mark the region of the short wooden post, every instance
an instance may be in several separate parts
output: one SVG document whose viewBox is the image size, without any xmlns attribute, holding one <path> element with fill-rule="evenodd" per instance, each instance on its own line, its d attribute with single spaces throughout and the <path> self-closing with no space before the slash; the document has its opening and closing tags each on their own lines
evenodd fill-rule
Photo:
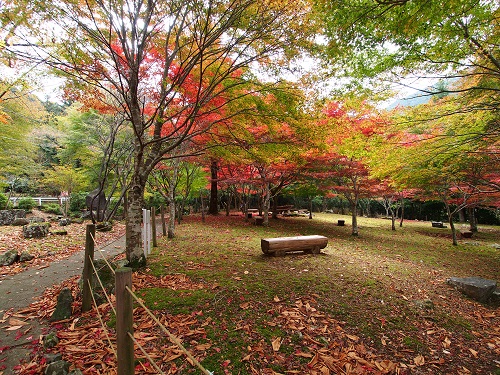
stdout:
<svg viewBox="0 0 500 375">
<path fill-rule="evenodd" d="M 151 209 L 152 231 L 152 245 L 153 247 L 157 247 L 156 230 L 156 212 L 155 207 L 152 207 Z"/>
<path fill-rule="evenodd" d="M 115 274 L 116 311 L 117 368 L 117 375 L 134 375 L 134 344 L 129 334 L 133 335 L 133 299 L 130 293 L 126 288 L 132 289 L 132 269 L 127 267 L 116 269 Z"/>
<path fill-rule="evenodd" d="M 88 224 L 86 228 L 86 238 L 84 260 L 84 265 L 82 277 L 83 282 L 82 301 L 82 313 L 90 310 L 92 306 L 92 292 L 91 288 L 93 271 L 92 263 L 94 259 L 95 233 L 95 224 Z"/>
<path fill-rule="evenodd" d="M 165 209 L 163 205 L 161 207 L 161 216 L 162 228 L 162 232 L 163 236 L 165 236 L 167 235 L 167 231 L 165 219 Z"/>
</svg>

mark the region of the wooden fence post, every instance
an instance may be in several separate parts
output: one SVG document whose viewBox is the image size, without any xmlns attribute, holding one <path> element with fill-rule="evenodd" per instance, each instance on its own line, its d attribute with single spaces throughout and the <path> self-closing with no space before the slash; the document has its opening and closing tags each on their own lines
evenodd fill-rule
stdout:
<svg viewBox="0 0 500 375">
<path fill-rule="evenodd" d="M 133 299 L 130 293 L 126 288 L 132 289 L 132 269 L 127 267 L 123 267 L 115 270 L 116 313 L 117 367 L 117 375 L 134 375 L 134 344 L 132 339 L 129 334 L 133 335 Z"/>
<path fill-rule="evenodd" d="M 84 265 L 82 277 L 83 284 L 82 299 L 82 313 L 90 310 L 92 306 L 92 292 L 91 288 L 93 271 L 92 263 L 94 259 L 95 233 L 95 224 L 88 224 L 86 228 L 86 241 L 85 246 Z"/>
<path fill-rule="evenodd" d="M 162 233 L 164 237 L 165 235 L 166 237 L 167 233 L 165 218 L 165 209 L 163 205 L 161 207 L 161 213 L 162 229 Z"/>
<path fill-rule="evenodd" d="M 152 245 L 153 247 L 157 247 L 156 230 L 156 211 L 155 207 L 152 207 L 151 210 L 152 229 Z"/>
</svg>

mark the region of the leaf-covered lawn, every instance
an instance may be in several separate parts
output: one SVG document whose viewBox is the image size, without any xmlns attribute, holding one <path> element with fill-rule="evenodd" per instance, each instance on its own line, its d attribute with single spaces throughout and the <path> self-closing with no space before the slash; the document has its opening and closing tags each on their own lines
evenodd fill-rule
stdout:
<svg viewBox="0 0 500 375">
<path fill-rule="evenodd" d="M 51 262 L 69 257 L 76 252 L 83 250 L 85 247 L 85 242 L 86 224 L 72 224 L 62 227 L 56 223 L 52 223 L 49 232 L 57 230 L 66 230 L 68 235 L 62 235 L 50 234 L 44 238 L 40 238 L 24 239 L 21 226 L 0 226 L 0 254 L 10 250 L 16 250 L 20 254 L 25 250 L 35 257 L 33 260 L 21 263 L 17 262 L 10 266 L 0 266 L 0 279 L 16 274 L 30 268 L 43 268 L 48 266 Z M 96 242 L 97 246 L 102 246 L 125 234 L 125 229 L 124 224 L 119 223 L 115 223 L 111 232 L 99 232 L 96 236 Z"/>
<path fill-rule="evenodd" d="M 447 229 L 431 228 L 430 223 L 407 222 L 395 232 L 390 230 L 390 221 L 379 219 L 360 219 L 361 236 L 352 238 L 349 227 L 336 227 L 337 215 L 317 215 L 313 221 L 303 218 L 283 218 L 272 222 L 268 228 L 255 226 L 238 216 L 208 217 L 204 224 L 199 217 L 188 217 L 177 229 L 175 240 L 161 239 L 149 260 L 148 269 L 134 276 L 134 287 L 138 295 L 207 369 L 217 374 L 500 374 L 500 311 L 496 307 L 482 305 L 464 297 L 444 282 L 449 277 L 477 276 L 499 280 L 500 250 L 492 245 L 500 238 L 500 228 L 480 226 L 480 233 L 454 247 Z M 56 349 L 88 374 L 115 373 L 115 358 L 107 346 L 104 332 L 93 312 L 68 321 L 59 334 L 61 341 Z M 165 336 L 139 307 L 135 310 L 136 336 L 167 374 L 200 373 Z M 320 255 L 290 254 L 284 257 L 265 257 L 260 249 L 261 237 L 321 234 L 329 237 L 329 244 Z M 137 373 L 156 373 L 137 349 Z M 53 303 L 58 288 L 47 292 L 43 305 Z M 115 322 L 107 307 L 101 309 L 112 330 Z M 35 314 L 39 306 L 34 305 L 26 314 Z M 34 358 L 31 369 L 41 368 Z"/>
</svg>

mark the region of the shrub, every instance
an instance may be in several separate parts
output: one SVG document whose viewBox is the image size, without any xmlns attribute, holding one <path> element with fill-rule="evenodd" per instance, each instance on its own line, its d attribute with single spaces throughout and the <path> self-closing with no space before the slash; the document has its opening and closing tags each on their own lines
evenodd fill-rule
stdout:
<svg viewBox="0 0 500 375">
<path fill-rule="evenodd" d="M 18 207 L 19 209 L 23 209 L 27 211 L 31 211 L 33 208 L 37 206 L 37 204 L 36 202 L 33 198 L 29 197 L 23 197 L 22 199 L 21 197 L 18 203 Z"/>
<path fill-rule="evenodd" d="M 58 215 L 62 215 L 62 211 L 60 205 L 59 205 L 55 203 L 51 203 L 53 204 L 48 204 L 41 207 L 42 211 L 49 213 Z"/>
<path fill-rule="evenodd" d="M 0 193 L 0 209 L 2 210 L 7 208 L 7 205 L 8 199 L 6 195 L 2 193 Z"/>
<path fill-rule="evenodd" d="M 154 194 L 146 194 L 145 197 L 145 205 L 147 209 L 150 209 L 151 207 L 155 207 L 156 211 L 159 212 L 159 210 L 162 205 L 164 206 L 168 205 L 166 200 L 160 193 L 156 192 L 152 193 Z"/>
<path fill-rule="evenodd" d="M 86 209 L 86 196 L 89 194 L 86 192 L 80 192 L 76 193 L 72 193 L 70 199 L 69 208 L 70 212 L 75 213 L 79 213 L 84 210 Z"/>
</svg>

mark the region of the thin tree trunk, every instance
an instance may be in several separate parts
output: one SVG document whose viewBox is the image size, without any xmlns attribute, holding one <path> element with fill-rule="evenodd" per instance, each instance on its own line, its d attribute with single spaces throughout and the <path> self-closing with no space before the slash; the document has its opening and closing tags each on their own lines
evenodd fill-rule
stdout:
<svg viewBox="0 0 500 375">
<path fill-rule="evenodd" d="M 269 184 L 270 183 L 266 183 L 265 186 L 265 195 L 263 205 L 263 225 L 268 227 L 269 223 L 269 214 L 271 195 Z"/>
<path fill-rule="evenodd" d="M 357 200 L 355 199 L 351 204 L 351 208 L 352 214 L 351 212 L 352 222 L 352 233 L 350 233 L 354 236 L 358 236 L 359 232 L 358 233 L 357 214 Z"/>
<path fill-rule="evenodd" d="M 205 209 L 203 193 L 201 191 L 200 193 L 201 206 L 202 218 L 202 222 L 205 222 Z"/>
<path fill-rule="evenodd" d="M 444 201 L 447 212 L 448 217 L 448 221 L 452 232 L 452 242 L 454 246 L 457 246 L 458 244 L 457 238 L 456 229 L 453 222 L 453 215 L 451 211 L 450 207 L 447 201 Z"/>
<path fill-rule="evenodd" d="M 218 168 L 217 161 L 213 160 L 211 163 L 210 172 L 211 170 L 211 185 L 210 194 L 209 209 L 208 213 L 211 215 L 217 215 L 218 213 Z"/>
<path fill-rule="evenodd" d="M 403 225 L 404 217 L 404 213 L 405 203 L 403 198 L 401 201 L 401 217 L 399 226 L 402 227 Z"/>
</svg>

